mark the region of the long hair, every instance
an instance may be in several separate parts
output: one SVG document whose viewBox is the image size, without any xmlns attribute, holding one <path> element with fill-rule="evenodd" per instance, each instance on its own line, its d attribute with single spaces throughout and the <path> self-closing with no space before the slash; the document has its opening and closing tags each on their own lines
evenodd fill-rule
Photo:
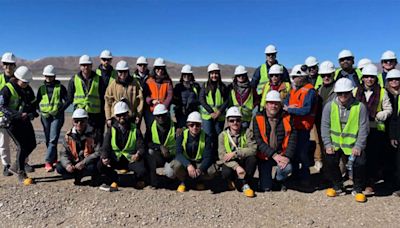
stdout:
<svg viewBox="0 0 400 228">
<path fill-rule="evenodd" d="M 172 81 L 169 75 L 166 67 L 164 67 L 164 72 L 165 78 L 163 79 L 167 79 L 171 81 Z M 153 67 L 153 69 L 151 71 L 150 76 L 154 78 L 155 80 L 156 76 L 155 67 Z"/>
<path fill-rule="evenodd" d="M 189 81 L 191 82 L 195 82 L 195 79 L 193 74 L 189 74 Z M 183 82 L 183 75 L 185 74 L 181 74 L 180 81 L 182 84 Z"/>
<path fill-rule="evenodd" d="M 208 79 L 206 83 L 204 84 L 206 88 L 206 92 L 208 95 L 208 93 L 212 88 L 213 87 L 211 81 L 210 77 L 210 73 L 208 73 Z M 218 76 L 217 87 L 223 87 L 224 85 L 222 81 L 221 74 L 219 70 L 218 72 Z"/>
</svg>

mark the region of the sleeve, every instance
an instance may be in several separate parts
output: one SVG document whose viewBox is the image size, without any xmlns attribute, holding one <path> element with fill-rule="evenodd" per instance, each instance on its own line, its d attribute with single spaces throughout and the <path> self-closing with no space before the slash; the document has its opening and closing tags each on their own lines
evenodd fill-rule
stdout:
<svg viewBox="0 0 400 228">
<path fill-rule="evenodd" d="M 73 75 L 69 81 L 68 86 L 68 100 L 72 103 L 73 103 L 75 90 L 74 79 L 75 75 L 74 77 Z"/>
<path fill-rule="evenodd" d="M 359 131 L 358 133 L 357 140 L 354 147 L 360 149 L 362 152 L 365 148 L 367 143 L 367 137 L 369 133 L 369 122 L 368 113 L 366 107 L 361 103 L 360 111 L 359 124 Z"/>
<path fill-rule="evenodd" d="M 251 87 L 255 89 L 257 88 L 261 75 L 260 77 L 260 68 L 262 67 L 257 67 L 255 71 L 250 82 Z"/>
<path fill-rule="evenodd" d="M 386 121 L 387 118 L 392 114 L 393 110 L 392 105 L 390 101 L 390 99 L 386 90 L 384 91 L 384 95 L 382 103 L 382 111 L 378 112 L 376 115 L 376 120 L 381 121 Z"/>
<path fill-rule="evenodd" d="M 60 83 L 61 89 L 61 100 L 63 100 L 64 101 L 62 105 L 60 110 L 61 112 L 65 112 L 65 111 L 69 106 L 72 102 L 72 99 L 71 101 L 68 95 L 68 92 L 65 86 L 61 84 Z"/>
<path fill-rule="evenodd" d="M 167 96 L 163 103 L 167 108 L 168 110 L 170 106 L 172 101 L 173 95 L 173 88 L 172 81 L 170 81 L 169 84 L 167 92 Z"/>
<path fill-rule="evenodd" d="M 283 71 L 282 80 L 285 82 L 290 82 L 289 74 L 287 68 L 286 67 L 282 65 L 283 67 Z"/>
<path fill-rule="evenodd" d="M 140 156 L 142 158 L 144 157 L 145 151 L 145 147 L 143 137 L 140 131 L 140 129 L 137 129 L 136 133 L 137 135 L 136 141 L 137 139 L 136 144 L 136 148 L 137 152 Z"/>
<path fill-rule="evenodd" d="M 330 135 L 330 124 L 331 104 L 335 101 L 331 101 L 326 104 L 323 109 L 321 121 L 321 137 L 325 148 L 327 148 L 332 147 L 332 143 Z"/>
<path fill-rule="evenodd" d="M 250 128 L 249 127 L 246 131 L 246 135 L 247 143 L 245 147 L 238 150 L 237 153 L 239 156 L 240 157 L 246 157 L 250 156 L 255 155 L 257 148 L 257 144 L 254 138 L 253 130 Z"/>
<path fill-rule="evenodd" d="M 294 126 L 293 118 L 291 118 L 291 128 L 292 130 L 291 135 L 290 135 L 288 144 L 285 155 L 287 157 L 291 160 L 294 158 L 297 142 L 297 131 Z"/>
<path fill-rule="evenodd" d="M 227 152 L 224 143 L 224 132 L 221 132 L 218 137 L 218 155 L 219 159 L 218 164 L 223 164 L 228 167 L 234 169 L 239 165 L 236 161 L 232 160 L 227 162 L 224 161 L 224 158 Z"/>
<path fill-rule="evenodd" d="M 207 135 L 206 134 L 205 143 L 205 148 L 203 154 L 203 158 L 201 164 L 199 168 L 203 173 L 206 173 L 209 167 L 212 165 L 213 161 L 214 154 L 211 145 L 211 138 Z M 214 152 L 217 153 L 217 151 Z"/>
<path fill-rule="evenodd" d="M 135 87 L 135 88 L 137 91 L 138 96 L 136 97 L 137 101 L 136 103 L 138 104 L 136 108 L 137 111 L 136 116 L 137 117 L 141 119 L 143 113 L 144 105 L 144 98 L 143 91 L 140 87 L 139 83 L 138 82 L 136 86 Z"/>
<path fill-rule="evenodd" d="M 69 154 L 71 154 L 69 147 L 64 137 L 63 144 L 63 150 L 60 151 L 60 162 L 62 166 L 62 167 L 66 168 L 67 166 L 72 164 L 72 163 L 68 155 Z"/>
<path fill-rule="evenodd" d="M 106 92 L 104 97 L 105 103 L 104 107 L 105 115 L 106 119 L 109 120 L 112 116 L 112 104 L 113 104 L 115 100 L 114 99 L 114 93 L 113 95 L 114 88 L 113 90 L 115 81 L 114 81 L 107 87 Z"/>
<path fill-rule="evenodd" d="M 293 115 L 304 116 L 309 114 L 314 110 L 312 110 L 316 102 L 316 93 L 314 89 L 310 89 L 305 98 L 304 99 L 303 107 L 299 108 L 288 108 L 288 113 L 293 114 Z"/>
<path fill-rule="evenodd" d="M 226 87 L 224 84 L 222 88 L 223 93 L 222 95 L 224 99 L 224 103 L 221 106 L 219 110 L 221 113 L 225 112 L 225 111 L 229 104 L 230 100 L 229 98 L 230 94 L 230 90 L 229 88 L 231 87 Z"/>
<path fill-rule="evenodd" d="M 201 89 L 200 94 L 199 100 L 201 105 L 207 110 L 210 114 L 214 112 L 215 111 L 211 108 L 212 107 L 208 105 L 206 101 L 206 89 L 204 85 Z"/>
<path fill-rule="evenodd" d="M 176 160 L 178 160 L 186 169 L 190 162 L 183 154 L 183 149 L 182 145 L 183 139 L 183 134 L 181 134 L 181 135 L 177 137 L 176 142 Z"/>
<path fill-rule="evenodd" d="M 107 128 L 106 134 L 105 134 L 102 147 L 101 146 L 100 154 L 101 158 L 111 158 L 111 150 L 112 152 L 111 145 L 111 128 Z"/>
</svg>

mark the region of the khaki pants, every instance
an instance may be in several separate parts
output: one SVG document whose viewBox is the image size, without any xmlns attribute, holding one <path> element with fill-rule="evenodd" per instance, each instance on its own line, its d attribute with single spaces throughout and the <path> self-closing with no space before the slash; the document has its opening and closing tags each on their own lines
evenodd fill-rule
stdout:
<svg viewBox="0 0 400 228">
<path fill-rule="evenodd" d="M 311 128 L 310 137 L 310 141 L 314 141 L 316 145 L 314 153 L 314 161 L 322 161 L 322 150 L 324 149 L 323 147 L 322 140 L 320 132 L 320 129 L 314 123 L 312 130 Z"/>
<path fill-rule="evenodd" d="M 174 173 L 178 180 L 182 181 L 182 182 L 189 178 L 188 172 L 186 168 L 177 160 L 174 160 L 170 162 L 170 165 L 174 172 Z M 196 179 L 201 180 L 211 180 L 216 174 L 217 170 L 215 164 L 212 164 L 208 169 L 206 173 L 204 173 L 199 177 Z M 196 168 L 200 167 L 201 163 L 192 163 L 192 165 Z"/>
</svg>

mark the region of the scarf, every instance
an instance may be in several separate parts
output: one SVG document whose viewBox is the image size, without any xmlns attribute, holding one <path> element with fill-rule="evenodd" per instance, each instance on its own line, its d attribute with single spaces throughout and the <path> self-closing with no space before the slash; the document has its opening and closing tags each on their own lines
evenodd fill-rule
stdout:
<svg viewBox="0 0 400 228">
<path fill-rule="evenodd" d="M 376 115 L 379 102 L 380 94 L 380 88 L 379 84 L 376 83 L 371 89 L 373 92 L 368 101 L 366 99 L 365 92 L 369 90 L 363 86 L 358 87 L 357 91 L 356 98 L 365 105 L 366 105 L 369 115 L 369 119 L 372 121 L 376 119 L 375 118 Z"/>
<path fill-rule="evenodd" d="M 269 146 L 274 149 L 277 149 L 278 145 L 277 138 L 276 130 L 277 126 L 279 113 L 275 116 L 274 117 L 270 115 L 267 113 L 268 122 L 269 122 L 271 129 L 269 139 Z"/>
<path fill-rule="evenodd" d="M 238 82 L 234 83 L 234 87 L 235 91 L 236 91 L 240 94 L 243 95 L 250 87 L 249 81 L 245 81 L 247 82 Z"/>
</svg>

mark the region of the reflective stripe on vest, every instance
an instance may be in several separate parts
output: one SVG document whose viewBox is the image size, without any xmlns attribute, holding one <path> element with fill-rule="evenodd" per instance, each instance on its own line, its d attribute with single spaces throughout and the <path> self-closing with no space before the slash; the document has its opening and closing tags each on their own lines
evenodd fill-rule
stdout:
<svg viewBox="0 0 400 228">
<path fill-rule="evenodd" d="M 266 98 L 267 94 L 271 89 L 270 83 L 267 83 L 263 89 L 263 91 L 260 103 L 260 110 L 263 110 L 266 104 Z M 289 94 L 291 89 L 291 84 L 288 82 L 282 82 L 280 83 L 284 83 L 285 88 L 284 90 L 280 90 L 278 91 L 281 95 L 281 96 L 282 101 L 286 98 L 282 96 L 282 91 L 286 93 L 287 94 Z"/>
<path fill-rule="evenodd" d="M 131 161 L 131 156 L 136 149 L 136 126 L 133 124 L 131 124 L 128 139 L 123 149 L 121 150 L 118 146 L 116 142 L 117 138 L 116 135 L 116 131 L 114 127 L 111 128 L 111 143 L 112 149 L 118 160 L 122 156 L 123 156 L 129 161 Z"/>
<path fill-rule="evenodd" d="M 250 89 L 249 94 L 246 100 L 240 105 L 236 98 L 236 94 L 234 90 L 232 88 L 231 93 L 231 94 L 233 105 L 238 107 L 242 115 L 242 120 L 245 121 L 250 122 L 252 118 L 252 112 L 254 107 L 253 102 L 253 91 L 254 90 Z"/>
<path fill-rule="evenodd" d="M 6 82 L 5 77 L 6 77 L 4 73 L 0 74 L 0 91 L 6 84 Z"/>
<path fill-rule="evenodd" d="M 206 98 L 206 103 L 215 111 L 217 111 L 219 108 L 224 102 L 223 98 L 219 89 L 220 88 L 217 88 L 215 94 L 215 103 L 212 95 L 212 91 L 210 90 L 207 95 Z M 211 116 L 206 109 L 202 106 L 200 106 L 200 110 L 202 118 L 202 119 L 207 120 L 211 119 Z M 225 119 L 224 115 L 220 115 L 218 118 L 218 121 L 222 121 Z"/>
<path fill-rule="evenodd" d="M 175 155 L 176 153 L 176 149 L 175 132 L 175 128 L 172 121 L 171 120 L 171 125 L 167 137 L 165 141 L 162 145 L 164 145 L 169 151 L 171 155 Z M 151 128 L 152 135 L 152 139 L 153 143 L 161 145 L 157 129 L 157 125 L 156 121 L 153 121 Z"/>
<path fill-rule="evenodd" d="M 261 65 L 260 70 L 260 77 L 259 84 L 257 86 L 257 94 L 259 95 L 261 94 L 263 89 L 266 83 L 267 84 L 269 82 L 268 71 L 266 63 L 265 63 Z"/>
<path fill-rule="evenodd" d="M 224 147 L 226 151 L 226 153 L 231 153 L 232 151 L 232 146 L 229 139 L 228 134 L 229 134 L 229 130 L 227 130 L 222 132 L 224 136 Z M 244 130 L 242 130 L 239 137 L 239 148 L 235 148 L 238 149 L 246 147 L 247 141 L 246 135 Z"/>
<path fill-rule="evenodd" d="M 293 115 L 294 123 L 295 128 L 298 130 L 311 130 L 313 126 L 315 118 L 315 115 L 317 106 L 318 105 L 314 104 L 310 111 L 310 113 L 304 116 L 301 116 Z M 297 108 L 302 108 L 304 103 L 304 100 L 309 91 L 315 88 L 309 83 L 302 87 L 296 90 L 297 89 L 292 89 L 290 93 L 289 105 L 296 105 Z"/>
<path fill-rule="evenodd" d="M 6 83 L 5 86 L 8 87 L 9 90 L 11 94 L 8 107 L 13 110 L 19 111 L 20 107 L 21 99 L 19 95 L 16 91 L 14 87 L 11 83 Z"/>
<path fill-rule="evenodd" d="M 198 143 L 198 146 L 196 156 L 193 160 L 197 162 L 202 160 L 202 155 L 204 151 L 205 147 L 205 132 L 202 130 L 201 129 L 200 135 L 200 139 Z M 186 151 L 186 146 L 188 138 L 189 130 L 190 129 L 185 129 L 183 133 L 183 139 L 182 144 L 183 150 L 183 154 L 188 160 L 192 160 L 193 161 L 188 155 Z"/>
<path fill-rule="evenodd" d="M 167 96 L 168 89 L 169 85 L 169 82 L 162 82 L 159 88 L 155 80 L 151 77 L 152 78 L 148 78 L 147 82 L 150 92 L 150 96 L 152 100 L 159 100 L 161 104 L 162 103 L 164 102 Z M 153 112 L 155 106 L 152 103 L 150 106 L 150 111 Z"/>
<path fill-rule="evenodd" d="M 93 78 L 90 89 L 89 91 L 84 91 L 83 86 L 83 82 L 78 75 L 74 75 L 74 82 L 75 90 L 73 103 L 77 108 L 81 108 L 85 109 L 88 113 L 100 113 L 101 111 L 101 102 L 99 92 L 99 84 L 100 76 L 97 75 Z"/>
<path fill-rule="evenodd" d="M 331 105 L 330 122 L 330 137 L 336 152 L 341 148 L 346 155 L 352 155 L 352 149 L 356 142 L 359 130 L 360 103 L 355 104 L 351 107 L 349 116 L 345 126 L 343 130 L 341 124 L 338 104 L 332 101 Z"/>
<path fill-rule="evenodd" d="M 58 108 L 60 104 L 61 98 L 60 100 L 61 88 L 60 84 L 56 84 L 54 88 L 52 96 L 50 102 L 47 92 L 46 86 L 44 85 L 43 85 L 39 88 L 42 98 L 39 104 L 39 108 L 43 116 L 45 116 L 45 117 L 50 115 L 55 116 L 58 112 Z"/>
<path fill-rule="evenodd" d="M 112 70 L 111 73 L 111 75 L 108 80 L 106 84 L 108 86 L 112 81 L 116 79 L 117 75 L 117 71 L 116 70 Z M 96 70 L 96 74 L 100 76 L 101 78 L 102 76 L 102 70 L 98 68 Z"/>
</svg>

